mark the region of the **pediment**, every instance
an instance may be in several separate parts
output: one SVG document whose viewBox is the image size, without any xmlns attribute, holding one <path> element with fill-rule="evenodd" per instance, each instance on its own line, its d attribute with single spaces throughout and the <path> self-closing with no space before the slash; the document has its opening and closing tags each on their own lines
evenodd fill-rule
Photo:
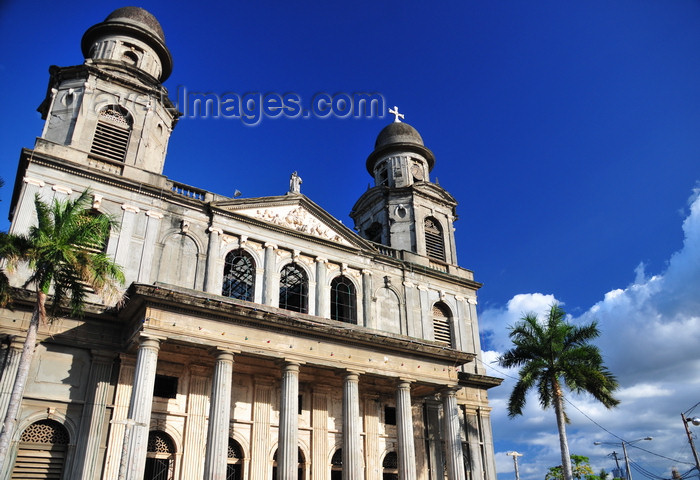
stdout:
<svg viewBox="0 0 700 480">
<path fill-rule="evenodd" d="M 346 246 L 363 248 L 367 248 L 369 244 L 320 207 L 301 194 L 288 196 L 233 200 L 215 204 L 219 209 L 299 232 Z"/>
</svg>

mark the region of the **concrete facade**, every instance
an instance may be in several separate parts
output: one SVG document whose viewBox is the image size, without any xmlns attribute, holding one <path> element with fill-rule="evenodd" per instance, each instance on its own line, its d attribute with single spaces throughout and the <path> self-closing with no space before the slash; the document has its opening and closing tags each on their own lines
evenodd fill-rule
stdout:
<svg viewBox="0 0 700 480">
<path fill-rule="evenodd" d="M 501 381 L 485 375 L 481 364 L 475 294 L 480 286 L 470 271 L 457 266 L 454 236 L 456 200 L 428 177 L 435 160 L 414 128 L 398 122 L 382 130 L 366 165 L 376 184 L 359 199 L 351 212 L 359 236 L 301 193 L 259 198 L 225 198 L 162 176 L 168 140 L 178 116 L 162 84 L 173 68 L 163 32 L 155 17 L 137 7 L 125 7 L 89 29 L 83 39 L 84 65 L 52 69 L 47 96 L 40 109 L 47 125 L 33 148 L 22 150 L 11 208 L 11 233 L 26 232 L 35 220 L 34 195 L 48 201 L 91 189 L 94 209 L 120 218 L 121 229 L 111 235 L 105 250 L 125 269 L 128 288 L 125 304 L 116 309 L 92 299 L 84 318 L 61 317 L 42 327 L 12 446 L 13 463 L 0 472 L 0 479 L 24 478 L 19 468 L 50 457 L 61 479 L 237 479 L 376 480 L 392 478 L 426 480 L 491 480 L 496 478 L 487 390 Z M 31 315 L 32 293 L 19 289 L 14 310 L 0 310 L 3 370 L 0 379 L 0 413 L 6 409 L 21 343 Z M 19 288 L 27 273 L 20 268 L 11 280 Z M 55 434 L 51 444 L 37 433 L 48 429 Z M 302 282 L 289 287 L 291 270 Z"/>
</svg>

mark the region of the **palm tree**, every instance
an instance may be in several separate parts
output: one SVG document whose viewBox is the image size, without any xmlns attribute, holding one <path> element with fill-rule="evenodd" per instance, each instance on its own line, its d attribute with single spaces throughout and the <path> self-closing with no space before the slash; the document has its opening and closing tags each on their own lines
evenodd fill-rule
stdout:
<svg viewBox="0 0 700 480">
<path fill-rule="evenodd" d="M 568 421 L 565 411 L 563 386 L 576 393 L 587 392 L 609 409 L 620 403 L 611 394 L 617 387 L 616 379 L 603 364 L 602 357 L 598 348 L 588 342 L 600 335 L 595 321 L 587 325 L 578 326 L 567 324 L 565 311 L 556 304 L 552 304 L 545 322 L 540 322 L 536 314 L 532 313 L 525 315 L 516 325 L 511 327 L 509 336 L 514 346 L 499 357 L 499 364 L 505 368 L 520 367 L 519 377 L 509 399 L 508 412 L 511 418 L 520 415 L 526 402 L 526 394 L 532 387 L 536 388 L 542 408 L 554 407 L 559 434 L 563 471 L 565 480 L 572 480 L 573 477 L 565 426 Z"/>
<path fill-rule="evenodd" d="M 0 467 L 4 464 L 12 435 L 36 344 L 39 325 L 47 322 L 47 298 L 53 286 L 53 296 L 48 315 L 55 316 L 66 304 L 72 315 L 81 316 L 87 296 L 92 290 L 109 303 L 118 298 L 119 293 L 118 286 L 124 282 L 123 271 L 102 250 L 111 229 L 118 228 L 118 224 L 112 217 L 92 211 L 90 192 L 86 190 L 75 200 L 55 201 L 50 205 L 41 201 L 37 195 L 35 202 L 38 223 L 30 229 L 27 235 L 1 234 L 0 239 L 0 259 L 7 262 L 8 268 L 12 269 L 20 262 L 27 262 L 31 272 L 23 287 L 33 287 L 36 295 L 34 309 L 27 332 L 0 437 Z M 4 301 L 10 300 L 8 287 L 6 274 L 0 274 L 0 293 L 5 292 Z"/>
</svg>

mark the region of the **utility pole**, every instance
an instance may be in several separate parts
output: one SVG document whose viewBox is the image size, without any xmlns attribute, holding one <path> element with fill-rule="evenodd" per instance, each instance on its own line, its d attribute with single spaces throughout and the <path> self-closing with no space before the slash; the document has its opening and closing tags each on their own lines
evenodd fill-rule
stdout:
<svg viewBox="0 0 700 480">
<path fill-rule="evenodd" d="M 632 480 L 632 476 L 630 467 L 629 462 L 629 460 L 626 448 L 626 442 L 622 442 L 623 453 L 625 461 L 626 471 L 626 476 L 627 480 Z"/>
<path fill-rule="evenodd" d="M 520 480 L 519 474 L 518 463 L 518 457 L 520 457 L 524 455 L 515 451 L 511 451 L 506 453 L 508 455 L 513 457 L 515 473 L 515 478 L 516 480 Z"/>
<path fill-rule="evenodd" d="M 697 470 L 698 470 L 698 475 L 700 475 L 700 461 L 695 447 L 690 429 L 688 423 L 692 422 L 695 425 L 699 425 L 700 421 L 697 417 L 693 418 L 686 418 L 682 412 L 681 415 L 686 432 L 688 439 L 694 458 Z"/>
<path fill-rule="evenodd" d="M 620 465 L 619 464 L 618 453 L 614 451 L 613 451 L 611 455 L 614 459 L 616 463 L 617 472 L 620 473 L 621 473 Z"/>
</svg>

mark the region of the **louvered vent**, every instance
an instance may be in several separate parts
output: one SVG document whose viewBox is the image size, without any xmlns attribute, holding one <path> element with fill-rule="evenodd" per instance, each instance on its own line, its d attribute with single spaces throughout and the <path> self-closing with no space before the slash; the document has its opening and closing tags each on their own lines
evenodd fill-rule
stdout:
<svg viewBox="0 0 700 480">
<path fill-rule="evenodd" d="M 433 317 L 434 339 L 437 342 L 448 346 L 452 346 L 451 330 L 450 325 L 450 315 L 446 308 L 436 303 L 433 307 Z"/>
<path fill-rule="evenodd" d="M 425 218 L 425 230 L 426 252 L 428 257 L 436 260 L 445 261 L 445 249 L 442 231 L 438 222 L 432 218 Z"/>
<path fill-rule="evenodd" d="M 117 107 L 107 107 L 100 112 L 91 150 L 91 153 L 114 161 L 123 162 L 125 158 L 131 131 L 131 126 L 128 117 L 117 109 Z"/>
</svg>

